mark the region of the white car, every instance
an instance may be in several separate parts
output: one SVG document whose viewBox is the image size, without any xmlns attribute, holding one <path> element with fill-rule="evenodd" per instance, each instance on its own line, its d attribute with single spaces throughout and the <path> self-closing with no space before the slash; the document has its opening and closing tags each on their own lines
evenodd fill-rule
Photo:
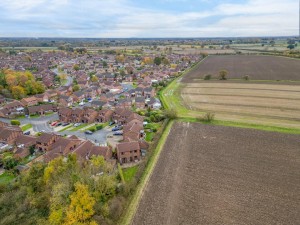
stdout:
<svg viewBox="0 0 300 225">
<path fill-rule="evenodd" d="M 79 105 L 80 106 L 82 106 L 86 104 L 84 102 L 80 102 Z"/>
<path fill-rule="evenodd" d="M 76 123 L 75 122 L 74 127 L 77 127 L 81 125 L 81 123 Z"/>
</svg>

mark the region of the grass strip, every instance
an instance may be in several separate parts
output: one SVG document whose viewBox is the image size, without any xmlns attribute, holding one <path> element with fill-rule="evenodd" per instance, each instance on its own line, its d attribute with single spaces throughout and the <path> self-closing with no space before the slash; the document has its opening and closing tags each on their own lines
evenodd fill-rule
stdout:
<svg viewBox="0 0 300 225">
<path fill-rule="evenodd" d="M 119 163 L 117 163 L 117 164 L 119 175 L 121 179 L 122 183 L 126 183 L 125 182 L 123 171 Z"/>
<path fill-rule="evenodd" d="M 133 219 L 140 201 L 143 195 L 143 193 L 149 181 L 155 166 L 158 160 L 160 154 L 164 146 L 166 140 L 169 134 L 171 128 L 173 124 L 173 121 L 170 121 L 166 126 L 166 127 L 158 143 L 158 144 L 154 150 L 152 156 L 150 157 L 142 176 L 140 181 L 137 187 L 136 191 L 131 200 L 126 213 L 122 219 L 120 223 L 120 224 L 125 225 L 130 225 Z"/>
<path fill-rule="evenodd" d="M 300 129 L 283 127 L 274 126 L 264 125 L 255 124 L 238 122 L 229 121 L 215 120 L 211 122 L 207 122 L 201 121 L 202 120 L 195 118 L 185 117 L 183 118 L 179 118 L 178 120 L 185 122 L 196 122 L 204 124 L 208 124 L 220 126 L 228 126 L 233 127 L 246 128 L 259 130 L 277 132 L 281 133 L 294 134 L 300 134 Z"/>
<path fill-rule="evenodd" d="M 21 127 L 22 131 L 25 131 L 32 128 L 32 124 L 26 124 L 22 126 Z"/>
</svg>

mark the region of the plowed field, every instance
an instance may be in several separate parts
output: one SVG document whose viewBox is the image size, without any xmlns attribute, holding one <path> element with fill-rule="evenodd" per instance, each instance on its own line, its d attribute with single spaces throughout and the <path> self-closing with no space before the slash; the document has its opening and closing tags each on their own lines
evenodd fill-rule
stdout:
<svg viewBox="0 0 300 225">
<path fill-rule="evenodd" d="M 218 225 L 227 225 L 231 224 L 246 225 L 300 224 L 300 136 L 247 129 L 176 122 L 172 128 L 140 203 L 132 224 L 139 225 L 197 225 L 201 224 Z"/>
</svg>

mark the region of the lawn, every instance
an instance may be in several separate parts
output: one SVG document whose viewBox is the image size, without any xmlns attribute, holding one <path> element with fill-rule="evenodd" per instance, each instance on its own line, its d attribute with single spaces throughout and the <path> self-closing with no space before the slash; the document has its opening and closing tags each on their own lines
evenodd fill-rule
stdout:
<svg viewBox="0 0 300 225">
<path fill-rule="evenodd" d="M 70 124 L 66 126 L 57 132 L 62 132 L 67 130 L 71 128 L 72 126 L 73 128 L 73 124 Z"/>
<path fill-rule="evenodd" d="M 137 171 L 138 167 L 139 166 L 134 166 L 132 167 L 123 169 L 123 175 L 125 182 L 131 181 L 135 175 Z"/>
<path fill-rule="evenodd" d="M 151 142 L 153 138 L 154 134 L 153 132 L 146 132 L 146 136 L 145 139 L 147 142 Z"/>
<path fill-rule="evenodd" d="M 0 184 L 7 184 L 15 178 L 15 176 L 6 172 L 1 175 L 0 176 Z"/>
<path fill-rule="evenodd" d="M 73 127 L 75 128 L 68 130 L 71 131 L 77 131 L 84 128 L 90 124 L 81 124 L 81 125 L 77 127 Z"/>
<path fill-rule="evenodd" d="M 21 127 L 22 131 L 25 131 L 32 128 L 32 124 L 26 124 Z"/>
</svg>

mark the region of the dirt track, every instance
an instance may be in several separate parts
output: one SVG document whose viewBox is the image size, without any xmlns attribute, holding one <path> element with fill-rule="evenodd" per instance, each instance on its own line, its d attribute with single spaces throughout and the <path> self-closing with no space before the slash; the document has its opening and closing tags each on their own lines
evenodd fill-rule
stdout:
<svg viewBox="0 0 300 225">
<path fill-rule="evenodd" d="M 152 225 L 157 224 L 166 225 L 193 224 L 197 225 L 202 224 L 219 225 L 234 224 L 240 225 L 247 224 L 267 225 L 280 224 L 300 224 L 300 136 L 283 134 L 246 129 L 185 123 L 179 123 L 174 124 L 149 183 L 143 196 L 133 222 L 136 225 Z"/>
<path fill-rule="evenodd" d="M 226 69 L 229 73 L 228 78 L 233 78 L 242 79 L 246 75 L 250 76 L 250 79 L 257 80 L 300 80 L 300 60 L 282 57 L 268 56 L 231 55 L 229 56 L 210 56 L 207 58 L 192 71 L 184 77 L 182 81 L 189 83 L 194 82 L 194 79 L 202 79 L 206 74 L 210 74 L 214 77 L 217 78 L 220 70 Z"/>
</svg>

